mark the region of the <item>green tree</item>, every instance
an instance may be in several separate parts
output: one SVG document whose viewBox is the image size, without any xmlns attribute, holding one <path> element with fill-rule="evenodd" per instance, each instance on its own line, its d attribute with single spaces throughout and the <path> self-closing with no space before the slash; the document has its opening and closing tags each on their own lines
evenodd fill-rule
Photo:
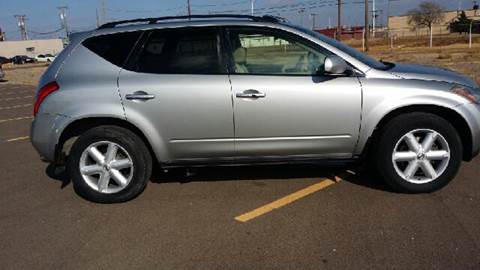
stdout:
<svg viewBox="0 0 480 270">
<path fill-rule="evenodd" d="M 449 24 L 449 28 L 450 32 L 455 33 L 461 33 L 459 34 L 467 33 L 467 35 L 470 31 L 470 27 L 472 27 L 472 33 L 480 33 L 480 21 L 476 20 L 469 19 L 466 15 L 464 11 L 462 11 L 462 12 L 458 18 L 453 22 Z"/>
<path fill-rule="evenodd" d="M 467 17 L 465 12 L 463 11 L 462 11 L 459 17 L 453 22 L 449 24 L 449 26 L 450 32 L 455 33 L 468 33 L 469 31 L 470 25 L 472 22 L 472 20 Z"/>
</svg>

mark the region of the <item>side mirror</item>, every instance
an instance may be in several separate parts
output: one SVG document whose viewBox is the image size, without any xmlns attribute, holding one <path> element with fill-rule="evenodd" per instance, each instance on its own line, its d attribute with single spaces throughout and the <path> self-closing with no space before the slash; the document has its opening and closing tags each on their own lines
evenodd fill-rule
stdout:
<svg viewBox="0 0 480 270">
<path fill-rule="evenodd" d="M 328 57 L 325 60 L 324 69 L 326 74 L 335 75 L 345 75 L 347 71 L 349 68 L 348 64 L 341 58 L 339 56 L 333 55 Z"/>
</svg>

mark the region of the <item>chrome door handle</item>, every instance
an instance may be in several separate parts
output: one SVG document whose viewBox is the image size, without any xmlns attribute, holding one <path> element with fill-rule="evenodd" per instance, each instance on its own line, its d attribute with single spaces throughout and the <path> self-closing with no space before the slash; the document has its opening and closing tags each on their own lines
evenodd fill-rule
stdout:
<svg viewBox="0 0 480 270">
<path fill-rule="evenodd" d="M 132 94 L 128 94 L 124 97 L 128 100 L 140 100 L 144 101 L 154 99 L 155 97 L 155 95 L 149 94 L 143 91 L 137 91 Z"/>
<path fill-rule="evenodd" d="M 246 91 L 236 93 L 236 97 L 239 98 L 265 98 L 266 96 L 266 94 L 257 90 L 251 89 L 247 90 L 244 90 Z"/>
</svg>

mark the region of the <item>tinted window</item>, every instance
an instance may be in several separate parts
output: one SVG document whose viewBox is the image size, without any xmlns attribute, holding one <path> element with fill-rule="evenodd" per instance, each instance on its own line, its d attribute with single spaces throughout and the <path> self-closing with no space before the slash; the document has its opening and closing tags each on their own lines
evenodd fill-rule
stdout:
<svg viewBox="0 0 480 270">
<path fill-rule="evenodd" d="M 93 37 L 88 39 L 83 42 L 83 45 L 98 55 L 110 62 L 118 66 L 123 66 L 129 54 L 133 48 L 141 33 L 139 32 L 125 32 L 127 33 L 122 33 L 105 35 Z"/>
<path fill-rule="evenodd" d="M 327 51 L 314 48 L 285 33 L 278 31 L 251 28 L 247 29 L 229 29 L 229 35 L 230 43 L 232 47 L 234 70 L 236 74 L 295 75 L 312 75 L 323 74 L 323 69 L 325 60 L 328 55 Z"/>
<path fill-rule="evenodd" d="M 215 29 L 184 29 L 180 30 L 160 30 L 152 32 L 138 58 L 135 69 L 137 72 L 164 74 L 217 74 L 227 72 L 220 63 L 219 39 Z"/>
</svg>

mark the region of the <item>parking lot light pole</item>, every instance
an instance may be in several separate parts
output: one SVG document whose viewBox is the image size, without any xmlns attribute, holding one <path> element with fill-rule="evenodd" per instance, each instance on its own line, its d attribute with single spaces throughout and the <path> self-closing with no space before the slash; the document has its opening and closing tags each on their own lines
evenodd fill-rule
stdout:
<svg viewBox="0 0 480 270">
<path fill-rule="evenodd" d="M 469 34 L 469 47 L 471 50 L 472 46 L 472 32 L 473 24 L 473 20 L 470 21 Z"/>
</svg>

